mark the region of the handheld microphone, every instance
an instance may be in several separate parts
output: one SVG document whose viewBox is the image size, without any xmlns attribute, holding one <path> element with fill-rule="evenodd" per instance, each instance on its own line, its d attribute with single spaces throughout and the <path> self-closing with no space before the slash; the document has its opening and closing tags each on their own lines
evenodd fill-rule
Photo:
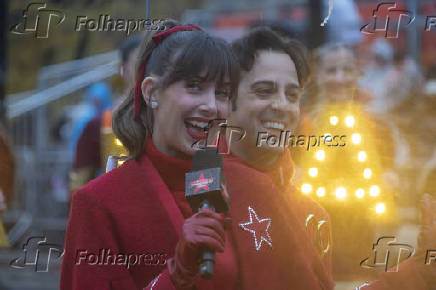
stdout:
<svg viewBox="0 0 436 290">
<path fill-rule="evenodd" d="M 230 201 L 230 196 L 225 184 L 225 180 L 222 171 L 223 163 L 219 152 L 214 148 L 206 148 L 206 149 L 196 151 L 193 158 L 192 165 L 192 172 L 186 173 L 186 179 L 185 186 L 186 192 L 185 196 L 193 211 L 197 213 L 199 209 L 207 208 L 220 213 L 229 211 Z M 200 254 L 200 269 L 199 267 L 200 276 L 204 279 L 209 279 L 213 276 L 215 261 L 215 252 L 207 249 Z"/>
</svg>

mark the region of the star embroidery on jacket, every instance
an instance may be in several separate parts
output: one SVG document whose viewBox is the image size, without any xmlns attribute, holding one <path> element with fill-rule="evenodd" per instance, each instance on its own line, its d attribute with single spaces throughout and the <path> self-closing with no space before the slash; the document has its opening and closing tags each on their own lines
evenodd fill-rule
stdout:
<svg viewBox="0 0 436 290">
<path fill-rule="evenodd" d="M 195 186 L 194 192 L 196 192 L 201 189 L 208 190 L 209 190 L 209 186 L 208 185 L 213 182 L 213 178 L 204 178 L 204 174 L 202 173 L 201 172 L 199 179 L 194 181 L 190 182 L 191 186 Z"/>
<path fill-rule="evenodd" d="M 257 251 L 259 251 L 262 245 L 262 242 L 264 242 L 272 248 L 272 240 L 268 231 L 271 225 L 271 219 L 269 218 L 259 219 L 254 209 L 249 206 L 248 208 L 249 216 L 249 222 L 241 223 L 239 225 L 243 230 L 251 232 L 254 238 L 255 246 Z"/>
</svg>

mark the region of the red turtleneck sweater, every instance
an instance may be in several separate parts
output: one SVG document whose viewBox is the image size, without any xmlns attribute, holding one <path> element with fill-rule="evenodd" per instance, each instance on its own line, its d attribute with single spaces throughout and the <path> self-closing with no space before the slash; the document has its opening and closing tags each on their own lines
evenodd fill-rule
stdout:
<svg viewBox="0 0 436 290">
<path fill-rule="evenodd" d="M 193 213 L 191 208 L 185 197 L 185 173 L 191 171 L 191 167 L 192 159 L 186 160 L 169 157 L 158 151 L 151 140 L 150 138 L 147 142 L 147 146 L 146 153 L 149 158 L 172 194 L 176 203 L 185 219 L 193 215 Z M 238 269 L 231 229 L 226 230 L 226 243 L 224 253 L 216 253 L 216 263 L 214 276 L 211 281 L 214 287 L 213 289 L 238 289 L 237 280 L 238 282 Z"/>
</svg>

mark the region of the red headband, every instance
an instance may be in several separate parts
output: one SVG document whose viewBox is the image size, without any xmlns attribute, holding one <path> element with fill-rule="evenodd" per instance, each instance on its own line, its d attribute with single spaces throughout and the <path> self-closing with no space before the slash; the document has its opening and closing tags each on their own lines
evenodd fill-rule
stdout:
<svg viewBox="0 0 436 290">
<path fill-rule="evenodd" d="M 142 93 L 141 86 L 146 69 L 146 64 L 148 60 L 149 56 L 142 62 L 142 63 L 138 71 L 138 74 L 135 86 L 134 95 L 134 120 L 138 117 L 140 109 L 140 104 L 142 97 Z M 152 36 L 152 40 L 156 46 L 163 41 L 167 37 L 174 32 L 183 31 L 201 30 L 201 28 L 193 25 L 187 26 L 176 26 L 168 30 L 160 32 Z"/>
</svg>

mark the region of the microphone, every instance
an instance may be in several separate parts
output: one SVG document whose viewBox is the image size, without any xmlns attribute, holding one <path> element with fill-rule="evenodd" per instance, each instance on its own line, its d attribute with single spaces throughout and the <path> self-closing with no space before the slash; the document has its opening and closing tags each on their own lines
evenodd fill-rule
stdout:
<svg viewBox="0 0 436 290">
<path fill-rule="evenodd" d="M 228 192 L 222 170 L 223 165 L 220 153 L 214 148 L 208 148 L 196 151 L 192 161 L 192 172 L 186 173 L 186 179 L 185 186 L 186 192 L 185 196 L 193 211 L 197 213 L 199 209 L 207 208 L 216 212 L 220 213 L 228 211 L 230 206 L 230 196 Z M 214 273 L 215 257 L 215 252 L 207 249 L 200 254 L 200 265 L 199 269 L 200 275 L 203 279 L 211 279 Z"/>
</svg>

